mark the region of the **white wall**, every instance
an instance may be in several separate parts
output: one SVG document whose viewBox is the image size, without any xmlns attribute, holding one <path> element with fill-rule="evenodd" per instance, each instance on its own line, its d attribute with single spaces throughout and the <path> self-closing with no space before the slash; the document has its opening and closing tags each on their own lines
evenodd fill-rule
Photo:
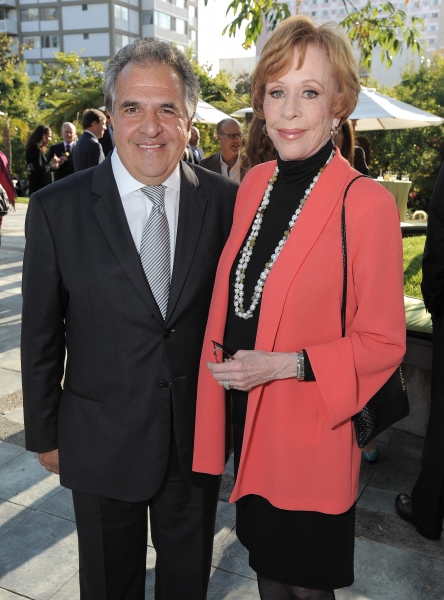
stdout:
<svg viewBox="0 0 444 600">
<path fill-rule="evenodd" d="M 66 31 L 71 30 L 77 30 L 109 28 L 109 4 L 89 4 L 86 11 L 82 10 L 82 5 L 66 6 L 62 6 L 62 29 Z"/>
<path fill-rule="evenodd" d="M 84 49 L 82 56 L 85 57 L 93 57 L 110 56 L 110 41 L 108 33 L 89 33 L 89 39 L 84 39 L 83 34 L 65 34 L 63 37 L 64 47 L 64 51 L 68 53 L 73 51 L 79 53 Z"/>
</svg>

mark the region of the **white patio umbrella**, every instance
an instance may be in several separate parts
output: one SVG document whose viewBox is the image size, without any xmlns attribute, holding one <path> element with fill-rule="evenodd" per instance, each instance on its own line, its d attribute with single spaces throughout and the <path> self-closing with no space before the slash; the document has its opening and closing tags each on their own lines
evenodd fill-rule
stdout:
<svg viewBox="0 0 444 600">
<path fill-rule="evenodd" d="M 373 89 L 362 86 L 357 106 L 354 112 L 350 115 L 349 119 L 353 122 L 356 131 L 366 131 L 410 128 L 437 125 L 444 123 L 444 119 L 380 93 Z"/>
<path fill-rule="evenodd" d="M 444 119 L 380 93 L 373 89 L 362 86 L 356 109 L 349 117 L 352 121 L 356 131 L 366 131 L 390 129 L 399 129 L 439 125 L 444 124 Z M 239 110 L 232 114 L 233 117 L 243 117 L 253 112 L 253 108 L 250 107 Z"/>
<path fill-rule="evenodd" d="M 212 106 L 212 105 L 200 99 L 198 101 L 196 112 L 193 121 L 198 123 L 209 124 L 216 124 L 220 121 L 226 118 L 230 118 L 228 115 Z"/>
</svg>

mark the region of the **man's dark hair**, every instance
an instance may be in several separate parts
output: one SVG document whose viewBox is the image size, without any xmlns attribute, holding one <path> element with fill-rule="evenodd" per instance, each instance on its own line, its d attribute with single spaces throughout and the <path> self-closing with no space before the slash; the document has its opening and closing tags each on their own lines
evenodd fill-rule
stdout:
<svg viewBox="0 0 444 600">
<path fill-rule="evenodd" d="M 97 109 L 92 108 L 90 109 L 86 109 L 83 114 L 82 119 L 82 124 L 84 129 L 91 127 L 94 122 L 98 122 L 105 121 L 106 118 L 103 112 Z"/>
</svg>

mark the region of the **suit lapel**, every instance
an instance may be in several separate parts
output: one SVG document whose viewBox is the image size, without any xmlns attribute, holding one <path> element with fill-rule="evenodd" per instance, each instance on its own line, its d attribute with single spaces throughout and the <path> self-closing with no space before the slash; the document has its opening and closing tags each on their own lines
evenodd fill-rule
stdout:
<svg viewBox="0 0 444 600">
<path fill-rule="evenodd" d="M 166 322 L 171 316 L 178 302 L 195 254 L 198 243 L 205 214 L 207 201 L 199 189 L 199 181 L 193 169 L 185 162 L 181 160 L 181 179 L 179 213 L 178 226 L 175 250 L 174 264 L 167 311 Z"/>
<path fill-rule="evenodd" d="M 161 322 L 164 322 L 158 306 L 152 294 L 141 265 L 140 258 L 132 237 L 111 167 L 111 156 L 97 167 L 94 172 L 92 187 L 92 192 L 99 196 L 98 202 L 91 207 L 116 258 L 129 279 L 143 300 Z"/>
</svg>

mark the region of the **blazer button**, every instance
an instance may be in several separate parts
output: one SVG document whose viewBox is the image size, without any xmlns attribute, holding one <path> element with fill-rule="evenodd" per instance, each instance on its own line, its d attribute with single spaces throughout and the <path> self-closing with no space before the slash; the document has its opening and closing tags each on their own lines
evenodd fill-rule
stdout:
<svg viewBox="0 0 444 600">
<path fill-rule="evenodd" d="M 169 388 L 169 384 L 168 381 L 164 380 L 161 380 L 157 383 L 157 387 L 164 390 L 165 389 Z"/>
<path fill-rule="evenodd" d="M 171 337 L 172 333 L 172 331 L 168 329 L 166 329 L 163 333 L 164 340 L 165 339 L 169 339 Z"/>
</svg>

